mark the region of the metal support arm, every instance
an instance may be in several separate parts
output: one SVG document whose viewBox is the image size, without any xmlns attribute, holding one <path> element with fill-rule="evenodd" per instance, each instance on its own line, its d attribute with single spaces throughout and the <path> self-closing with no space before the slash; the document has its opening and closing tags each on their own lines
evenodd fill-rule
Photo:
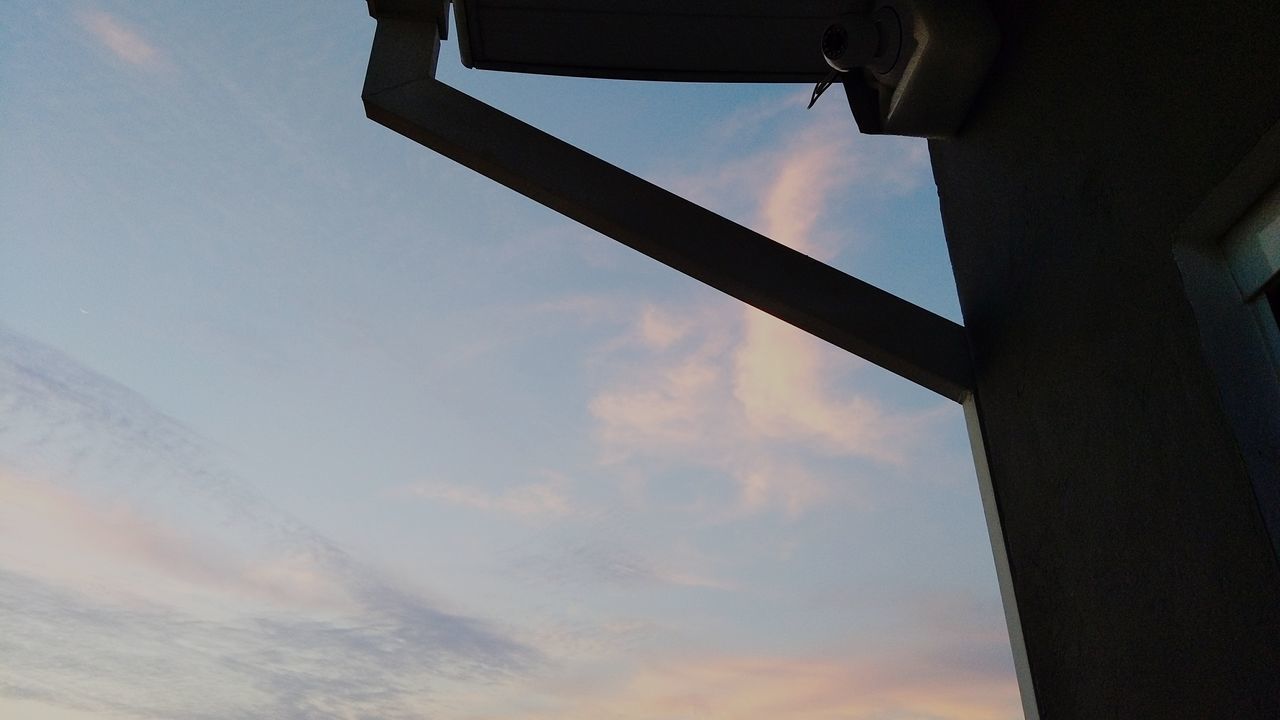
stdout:
<svg viewBox="0 0 1280 720">
<path fill-rule="evenodd" d="M 434 79 L 440 32 L 434 19 L 379 16 L 362 98 L 368 118 L 648 256 L 959 403 L 973 391 L 972 368 L 965 328 L 765 237 L 572 146 Z"/>
</svg>

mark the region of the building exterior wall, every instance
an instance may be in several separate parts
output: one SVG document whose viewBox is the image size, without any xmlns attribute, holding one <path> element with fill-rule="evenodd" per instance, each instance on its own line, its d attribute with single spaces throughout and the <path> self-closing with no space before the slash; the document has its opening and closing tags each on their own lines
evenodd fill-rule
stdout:
<svg viewBox="0 0 1280 720">
<path fill-rule="evenodd" d="M 1265 150 L 1280 133 L 1280 5 L 1271 0 L 1227 4 L 1010 2 L 994 6 L 1003 33 L 1001 54 L 960 138 L 930 144 L 946 233 L 978 378 L 974 422 L 980 424 L 990 486 L 989 515 L 1008 561 L 1002 575 L 1032 686 L 1024 689 L 1031 712 L 1042 718 L 1173 717 L 1280 718 L 1280 516 L 1275 375 L 1250 371 L 1263 347 L 1248 335 L 1209 326 L 1216 268 L 1204 237 L 1232 216 L 1206 223 L 1206 203 L 1238 203 L 1242 213 L 1265 183 L 1280 181 L 1280 164 Z M 1224 359 L 1234 353 L 1250 359 L 1237 368 Z M 1249 182 L 1238 182 L 1243 165 L 1250 165 Z M 1188 255 L 1210 257 L 1195 269 Z"/>
</svg>

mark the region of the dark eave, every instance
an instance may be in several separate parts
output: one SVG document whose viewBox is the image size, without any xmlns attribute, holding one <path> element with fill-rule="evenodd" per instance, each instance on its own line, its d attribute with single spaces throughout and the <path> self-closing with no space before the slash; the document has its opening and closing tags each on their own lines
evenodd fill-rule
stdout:
<svg viewBox="0 0 1280 720">
<path fill-rule="evenodd" d="M 820 37 L 833 16 L 851 9 L 850 0 L 616 0 L 606 3 L 595 0 L 454 0 L 454 4 L 463 64 L 478 69 L 635 80 L 731 82 L 816 82 L 829 72 L 820 50 Z"/>
</svg>

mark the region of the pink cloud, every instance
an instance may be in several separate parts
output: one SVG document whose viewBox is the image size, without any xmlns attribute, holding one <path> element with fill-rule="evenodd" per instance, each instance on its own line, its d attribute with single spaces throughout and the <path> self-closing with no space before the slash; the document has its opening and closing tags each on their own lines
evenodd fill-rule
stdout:
<svg viewBox="0 0 1280 720">
<path fill-rule="evenodd" d="M 855 664 L 820 660 L 758 657 L 701 659 L 648 669 L 633 679 L 619 699 L 609 699 L 608 705 L 626 708 L 635 717 L 766 719 L 785 717 L 856 719 L 882 717 L 891 712 L 908 717 L 953 718 L 967 720 L 1002 720 L 1016 716 L 1019 708 L 1016 689 L 1003 679 L 965 677 L 962 671 L 954 678 L 915 678 L 894 673 L 894 669 L 872 663 Z"/>
<path fill-rule="evenodd" d="M 662 466 L 703 468 L 733 480 L 737 497 L 729 515 L 777 510 L 793 518 L 831 497 L 833 479 L 802 458 L 815 456 L 859 458 L 889 468 L 905 467 L 913 449 L 945 416 L 946 406 L 922 411 L 895 411 L 860 393 L 840 376 L 862 367 L 811 337 L 753 309 L 722 307 L 686 314 L 677 333 L 655 319 L 675 312 L 648 307 L 640 312 L 627 336 L 636 340 L 612 346 L 613 376 L 596 393 L 590 402 L 603 462 L 620 467 Z M 845 501 L 860 502 L 859 490 L 845 477 L 839 481 Z"/>
<path fill-rule="evenodd" d="M 713 516 L 752 514 L 776 509 L 793 518 L 830 496 L 829 483 L 820 472 L 798 459 L 797 450 L 836 456 L 862 457 L 879 462 L 898 462 L 895 445 L 885 434 L 895 428 L 910 431 L 909 424 L 857 396 L 843 405 L 824 399 L 830 372 L 821 359 L 822 348 L 811 338 L 779 323 L 786 342 L 773 343 L 753 332 L 741 308 L 725 308 L 712 312 L 686 313 L 680 335 L 700 340 L 694 344 L 678 344 L 652 328 L 662 310 L 643 310 L 630 334 L 640 340 L 615 349 L 635 360 L 618 374 L 593 397 L 590 407 L 596 421 L 603 462 L 617 466 L 658 465 L 699 467 L 729 478 L 736 487 L 734 507 L 713 509 Z M 847 500 L 853 490 L 846 481 L 843 493 Z"/>
<path fill-rule="evenodd" d="M 728 302 L 697 308 L 647 304 L 625 336 L 635 341 L 611 344 L 610 350 L 640 360 L 630 363 L 611 356 L 614 365 L 626 368 L 596 393 L 591 403 L 606 463 L 653 461 L 706 468 L 731 478 L 737 489 L 734 513 L 756 513 L 776 508 L 791 518 L 831 497 L 832 483 L 818 469 L 797 459 L 799 453 L 863 459 L 886 466 L 903 466 L 918 438 L 939 420 L 947 408 L 917 412 L 893 411 L 850 385 L 847 377 L 866 366 L 795 328 L 750 307 Z M 755 204 L 753 225 L 783 244 L 826 261 L 838 253 L 844 238 L 824 229 L 823 222 L 832 203 L 856 190 L 903 191 L 924 172 L 923 156 L 907 150 L 896 156 L 855 144 L 846 124 L 822 119 L 779 143 L 775 149 L 735 159 L 729 167 L 684 180 L 685 191 Z M 765 122 L 774 116 L 759 110 L 751 116 Z"/>
<path fill-rule="evenodd" d="M 118 58 L 134 66 L 152 69 L 159 67 L 161 60 L 161 53 L 138 32 L 113 15 L 101 10 L 92 10 L 81 12 L 78 18 L 81 25 L 92 34 L 94 38 Z"/>
<path fill-rule="evenodd" d="M 503 715 L 523 720 L 609 718 L 628 720 L 662 717 L 672 720 L 775 720 L 779 718 L 805 718 L 809 720 L 874 720 L 887 717 L 926 718 L 933 720 L 1011 720 L 1022 716 L 1018 688 L 1009 673 L 995 668 L 958 666 L 936 668 L 935 658 L 890 651 L 872 658 L 869 653 L 842 658 L 730 655 L 671 658 L 640 664 L 622 677 L 602 677 L 597 673 L 586 673 L 579 682 L 561 682 L 550 687 L 549 710 Z M 521 692 L 538 692 L 532 687 Z"/>
<path fill-rule="evenodd" d="M 488 700 L 471 705 L 465 717 L 513 720 L 584 720 L 603 717 L 615 720 L 774 720 L 778 718 L 803 718 L 807 720 L 879 720 L 886 718 L 945 720 L 1013 720 L 1022 718 L 1022 706 L 1005 635 L 993 609 L 966 591 L 899 598 L 903 623 L 912 629 L 878 642 L 847 643 L 835 627 L 826 650 L 806 652 L 721 651 L 665 645 L 660 649 L 636 647 L 620 658 L 614 648 L 592 644 L 563 647 L 559 669 L 503 689 Z M 659 628 L 643 627 L 644 634 L 659 632 Z"/>
<path fill-rule="evenodd" d="M 728 390 L 727 376 L 722 372 L 726 348 L 716 337 L 704 337 L 703 342 L 692 350 L 673 353 L 632 368 L 625 379 L 598 393 L 591 402 L 591 411 L 600 423 L 599 427 L 607 460 L 618 461 L 656 448 L 666 451 L 681 450 L 697 454 L 700 448 L 713 452 L 722 447 L 727 426 L 736 422 L 722 401 Z M 697 331 L 710 330 L 704 326 L 698 326 Z"/>
<path fill-rule="evenodd" d="M 668 312 L 655 306 L 645 306 L 640 320 L 639 331 L 643 343 L 648 347 L 655 350 L 664 350 L 669 348 L 675 343 L 687 336 L 691 328 L 691 323 L 686 319 L 672 312 Z"/>
<path fill-rule="evenodd" d="M 814 236 L 814 229 L 827 207 L 830 197 L 843 183 L 841 168 L 847 157 L 847 133 L 832 137 L 829 133 L 811 131 L 803 134 L 801 140 L 793 142 L 761 194 L 760 222 L 766 235 L 778 242 L 820 259 L 829 259 L 834 248 L 822 247 Z"/>
<path fill-rule="evenodd" d="M 120 597 L 172 595 L 211 594 L 237 602 L 266 603 L 287 607 L 346 608 L 351 603 L 337 580 L 307 557 L 267 553 L 247 558 L 243 552 L 205 542 L 169 524 L 140 513 L 134 506 L 119 500 L 104 502 L 47 482 L 0 472 L 0 495 L 6 499 L 0 506 L 0 566 L 58 583 L 105 588 Z"/>
</svg>

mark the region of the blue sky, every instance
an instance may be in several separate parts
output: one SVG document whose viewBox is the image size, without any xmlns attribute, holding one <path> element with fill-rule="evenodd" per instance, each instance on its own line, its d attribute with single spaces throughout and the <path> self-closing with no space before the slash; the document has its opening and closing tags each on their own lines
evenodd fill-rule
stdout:
<svg viewBox="0 0 1280 720">
<path fill-rule="evenodd" d="M 641 718 L 992 719 L 1021 715 L 961 408 L 668 270 L 364 119 L 358 94 L 374 26 L 362 3 L 123 3 L 87 1 L 5 4 L 0 23 L 0 716 L 30 718 Z M 441 79 L 629 170 L 938 313 L 959 320 L 924 142 L 859 136 L 838 94 L 804 111 L 810 87 L 618 83 L 466 71 L 451 40 L 442 47 Z"/>
</svg>

